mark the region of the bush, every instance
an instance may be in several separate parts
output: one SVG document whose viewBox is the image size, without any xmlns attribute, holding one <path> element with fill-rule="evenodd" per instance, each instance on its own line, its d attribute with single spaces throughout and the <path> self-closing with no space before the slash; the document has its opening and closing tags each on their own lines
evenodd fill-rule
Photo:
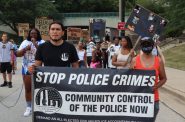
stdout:
<svg viewBox="0 0 185 122">
<path fill-rule="evenodd" d="M 165 35 L 167 35 L 169 37 L 177 37 L 181 35 L 182 35 L 182 33 L 183 29 L 181 27 L 175 26 L 177 27 L 169 27 L 165 29 Z"/>
</svg>

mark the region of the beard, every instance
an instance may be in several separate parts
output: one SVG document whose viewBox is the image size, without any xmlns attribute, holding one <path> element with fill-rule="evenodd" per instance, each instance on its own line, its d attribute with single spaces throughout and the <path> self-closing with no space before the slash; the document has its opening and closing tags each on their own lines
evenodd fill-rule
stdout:
<svg viewBox="0 0 185 122">
<path fill-rule="evenodd" d="M 61 40 L 62 39 L 62 35 L 60 38 L 56 39 L 53 39 L 50 35 L 50 39 L 55 42 L 57 42 Z"/>
</svg>

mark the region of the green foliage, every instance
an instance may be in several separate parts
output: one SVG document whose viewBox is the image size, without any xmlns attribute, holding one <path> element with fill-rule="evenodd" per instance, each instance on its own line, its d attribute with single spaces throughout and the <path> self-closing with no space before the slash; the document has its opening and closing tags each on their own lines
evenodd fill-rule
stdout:
<svg viewBox="0 0 185 122">
<path fill-rule="evenodd" d="M 54 0 L 56 1 L 55 3 L 57 6 L 57 10 L 58 8 L 59 12 L 63 13 L 66 12 L 64 13 L 73 12 L 114 12 L 119 10 L 119 0 Z"/>
<path fill-rule="evenodd" d="M 168 21 L 167 27 L 166 27 L 164 32 L 163 34 L 168 36 L 171 37 L 176 37 L 182 34 L 182 32 L 185 28 L 185 1 L 175 0 L 137 0 L 137 3 L 152 11 L 157 14 L 158 14 L 163 17 L 167 19 Z"/>
<path fill-rule="evenodd" d="M 185 52 L 185 45 L 181 45 L 181 46 L 174 47 L 163 52 L 164 56 L 166 60 L 166 65 L 170 67 L 182 70 L 185 70 L 185 65 L 184 60 L 185 62 L 185 56 L 183 52 Z"/>
<path fill-rule="evenodd" d="M 55 6 L 52 3 L 47 0 L 0 0 L 0 21 L 1 23 L 6 25 L 10 27 L 10 28 L 16 32 L 18 32 L 17 29 L 17 23 L 29 23 L 33 25 L 34 25 L 35 19 L 37 17 L 45 16 L 49 16 L 58 11 L 56 10 Z"/>
<path fill-rule="evenodd" d="M 185 1 L 173 0 L 166 0 L 167 2 L 166 10 L 165 14 L 168 19 L 169 19 L 169 23 L 166 30 L 166 34 L 173 37 L 179 36 L 185 28 Z"/>
<path fill-rule="evenodd" d="M 53 3 L 48 0 L 0 0 L 0 23 L 4 24 L 8 26 L 14 30 L 16 33 L 17 31 L 17 23 L 29 23 L 33 25 L 34 25 L 35 19 L 36 17 L 49 16 L 56 18 L 54 19 L 59 19 L 61 20 L 62 18 L 58 16 L 57 12 L 61 13 L 74 12 L 118 12 L 119 10 L 119 0 L 57 0 Z M 126 10 L 127 12 L 131 11 L 136 3 L 141 5 L 150 10 L 169 20 L 169 23 L 168 23 L 164 34 L 174 37 L 175 36 L 179 36 L 185 28 L 185 1 L 183 0 L 182 1 L 178 0 L 125 0 L 126 2 Z"/>
</svg>

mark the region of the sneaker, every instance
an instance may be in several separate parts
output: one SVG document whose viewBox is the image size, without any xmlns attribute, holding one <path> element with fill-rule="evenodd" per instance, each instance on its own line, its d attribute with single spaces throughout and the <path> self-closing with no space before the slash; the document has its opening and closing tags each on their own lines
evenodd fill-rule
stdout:
<svg viewBox="0 0 185 122">
<path fill-rule="evenodd" d="M 25 118 L 26 117 L 30 116 L 32 112 L 32 108 L 31 107 L 27 107 L 25 112 L 24 113 Z"/>
<path fill-rule="evenodd" d="M 12 85 L 12 82 L 8 82 L 8 87 L 10 88 L 14 87 Z"/>
<path fill-rule="evenodd" d="M 0 85 L 2 87 L 4 87 L 8 85 L 7 81 L 4 81 L 4 83 Z"/>
</svg>

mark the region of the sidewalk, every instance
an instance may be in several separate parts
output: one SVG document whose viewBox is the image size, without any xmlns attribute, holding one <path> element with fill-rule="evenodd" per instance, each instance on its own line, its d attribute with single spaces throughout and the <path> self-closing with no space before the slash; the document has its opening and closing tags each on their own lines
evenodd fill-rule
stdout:
<svg viewBox="0 0 185 122">
<path fill-rule="evenodd" d="M 185 87 L 184 89 L 185 83 L 185 71 L 178 70 L 171 68 L 166 67 L 166 71 L 167 77 L 168 79 L 166 83 L 160 90 L 160 101 L 165 104 L 160 104 L 160 109 L 159 113 L 157 117 L 157 121 L 156 122 L 184 122 L 185 114 Z M 23 113 L 25 110 L 26 102 L 25 104 L 24 91 L 24 87 L 20 98 L 20 99 L 15 107 L 9 108 L 7 108 L 0 103 L 0 122 L 31 122 L 32 120 L 31 116 L 29 117 L 23 117 Z M 0 87 L 0 101 L 4 100 L 2 102 L 8 105 L 12 105 L 16 102 L 17 98 L 18 97 L 22 87 L 23 81 L 22 82 L 21 67 L 21 59 L 17 59 L 19 60 L 18 65 L 18 70 L 14 76 L 13 74 L 13 88 L 4 88 Z M 0 83 L 4 82 L 3 81 L 1 75 L 0 77 Z M 8 97 L 5 99 L 3 98 Z M 168 107 L 164 106 L 167 105 Z"/>
<path fill-rule="evenodd" d="M 166 84 L 163 86 L 167 89 L 169 89 L 174 92 L 182 96 L 183 97 L 185 97 L 185 71 L 180 70 L 167 67 L 166 68 L 167 80 Z"/>
<path fill-rule="evenodd" d="M 172 109 L 176 112 L 181 115 L 185 118 L 185 71 L 180 70 L 167 67 L 166 67 L 167 81 L 165 85 L 161 88 L 159 89 L 160 93 L 160 98 L 161 102 L 163 102 Z"/>
<path fill-rule="evenodd" d="M 0 122 L 31 122 L 31 116 L 29 117 L 24 117 L 23 114 L 25 110 L 26 104 L 24 95 L 24 86 L 19 100 L 16 106 L 14 107 L 8 108 L 2 105 L 2 103 L 0 103 Z M 17 70 L 15 75 L 13 75 L 12 80 L 13 88 L 4 87 L 0 87 L 0 101 L 9 106 L 12 106 L 16 101 L 21 91 L 23 83 L 22 79 L 21 70 L 21 60 L 19 57 L 18 62 L 19 60 L 18 66 L 18 70 Z M 0 73 L 0 84 L 3 83 L 2 73 L 1 75 Z"/>
</svg>

